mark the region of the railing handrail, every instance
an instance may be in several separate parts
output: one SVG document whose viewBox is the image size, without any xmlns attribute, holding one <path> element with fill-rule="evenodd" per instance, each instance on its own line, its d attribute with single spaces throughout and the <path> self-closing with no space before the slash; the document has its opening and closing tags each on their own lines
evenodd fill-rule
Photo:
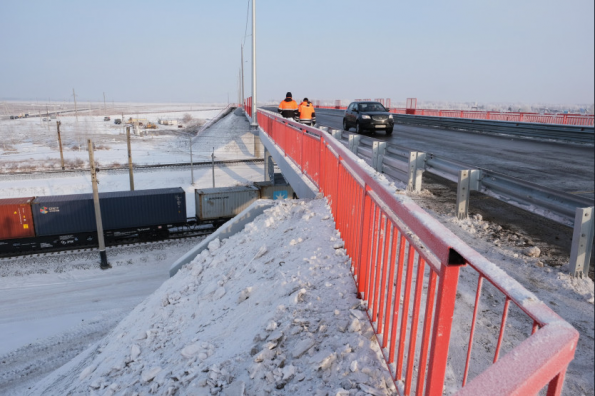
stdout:
<svg viewBox="0 0 595 396">
<path fill-rule="evenodd" d="M 378 205 L 390 217 L 394 216 L 394 221 L 403 223 L 419 241 L 419 253 L 432 267 L 439 265 L 436 272 L 442 275 L 454 258 L 464 259 L 459 264 L 467 264 L 477 271 L 482 279 L 486 279 L 506 296 L 507 304 L 510 300 L 534 321 L 534 330 L 540 329 L 511 351 L 497 363 L 491 366 L 462 389 L 462 394 L 467 394 L 465 389 L 481 389 L 491 383 L 495 375 L 503 381 L 507 381 L 517 390 L 537 392 L 543 387 L 550 384 L 550 390 L 561 390 L 564 375 L 567 365 L 573 358 L 578 338 L 578 332 L 528 290 L 498 267 L 469 246 L 443 225 L 423 210 L 408 197 L 396 194 L 374 178 L 374 172 L 360 165 L 357 157 L 343 146 L 338 140 L 321 130 L 296 123 L 264 110 L 259 110 L 258 114 L 262 117 L 261 128 L 277 143 L 276 136 L 283 140 L 281 148 L 292 161 L 320 188 L 321 182 L 316 180 L 327 177 L 322 170 L 322 166 L 316 169 L 319 174 L 308 174 L 306 167 L 312 165 L 302 163 L 303 147 L 299 147 L 299 159 L 287 152 L 286 148 L 297 150 L 288 144 L 287 137 L 279 134 L 278 125 L 284 125 L 302 132 L 299 143 L 304 146 L 304 139 L 313 134 L 320 140 L 320 151 L 327 146 L 338 155 L 337 159 L 359 184 L 363 183 L 366 193 L 378 201 Z M 535 361 L 534 353 L 538 353 L 538 360 L 543 363 L 539 365 L 526 365 L 527 361 Z M 428 391 L 441 389 L 442 385 L 432 384 Z M 271 121 L 270 126 L 263 125 L 266 117 Z M 276 130 L 275 136 L 271 136 L 272 130 Z M 423 249 L 427 249 L 430 254 L 426 255 Z M 490 392 L 497 391 L 491 387 Z M 507 377 L 501 378 L 504 373 Z"/>
</svg>

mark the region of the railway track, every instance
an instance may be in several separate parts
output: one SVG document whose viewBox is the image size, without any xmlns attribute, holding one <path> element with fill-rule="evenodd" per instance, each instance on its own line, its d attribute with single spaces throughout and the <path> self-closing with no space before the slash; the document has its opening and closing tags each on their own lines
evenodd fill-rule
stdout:
<svg viewBox="0 0 595 396">
<path fill-rule="evenodd" d="M 106 243 L 106 246 L 111 248 L 130 247 L 155 244 L 165 242 L 198 237 L 210 235 L 217 230 L 214 228 L 207 229 L 185 230 L 171 233 L 169 238 L 148 241 L 144 240 L 138 240 L 138 238 L 132 238 L 115 241 L 111 243 Z M 34 257 L 38 258 L 75 253 L 92 252 L 98 252 L 99 247 L 93 246 L 89 246 L 85 247 L 79 247 L 71 249 L 49 249 L 40 251 L 4 254 L 0 254 L 0 262 L 23 257 Z"/>
</svg>

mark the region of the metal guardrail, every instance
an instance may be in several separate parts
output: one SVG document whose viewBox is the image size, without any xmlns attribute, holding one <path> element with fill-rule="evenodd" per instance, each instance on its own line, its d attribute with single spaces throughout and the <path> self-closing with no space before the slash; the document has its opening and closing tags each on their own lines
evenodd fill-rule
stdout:
<svg viewBox="0 0 595 396">
<path fill-rule="evenodd" d="M 592 215 L 594 203 L 591 199 L 558 191 L 537 184 L 457 161 L 442 158 L 430 153 L 418 152 L 406 147 L 388 144 L 345 132 L 348 139 L 343 138 L 343 132 L 337 131 L 337 135 L 352 152 L 358 155 L 377 170 L 406 183 L 410 191 L 421 191 L 422 175 L 425 171 L 457 183 L 457 193 L 456 214 L 459 219 L 467 218 L 471 191 L 477 191 L 519 208 L 542 216 L 575 229 L 571 249 L 570 272 L 573 276 L 588 276 L 594 236 L 593 226 L 595 222 Z"/>
<path fill-rule="evenodd" d="M 329 134 L 322 130 L 301 125 L 265 111 L 258 111 L 258 121 L 264 134 L 285 154 L 284 161 L 290 161 L 317 186 L 327 199 L 338 230 L 345 243 L 358 293 L 367 305 L 367 313 L 377 337 L 381 352 L 400 395 L 443 395 L 449 359 L 453 318 L 459 284 L 460 269 L 464 266 L 476 272 L 478 278 L 472 321 L 458 324 L 457 339 L 464 337 L 467 350 L 459 395 L 536 394 L 546 387 L 549 395 L 561 395 L 567 366 L 573 358 L 578 339 L 578 332 L 520 284 L 463 242 L 437 220 L 427 214 L 408 197 L 395 194 L 378 181 L 338 139 L 340 132 Z M 475 368 L 471 355 L 477 328 L 486 324 L 477 320 L 484 282 L 491 284 L 505 299 L 498 335 L 492 332 L 488 342 L 496 343 L 494 364 L 483 370 Z M 507 321 L 510 302 L 532 321 L 528 338 L 500 357 L 505 331 L 512 331 Z M 379 157 L 387 152 L 385 144 L 372 144 L 372 163 L 377 167 L 385 166 Z M 418 161 L 417 155 L 411 157 L 414 170 Z M 465 351 L 459 350 L 455 356 L 464 356 Z M 351 148 L 358 151 L 359 147 L 352 143 Z M 369 147 L 361 147 L 369 154 Z M 482 313 L 491 307 L 482 307 Z"/>
<path fill-rule="evenodd" d="M 430 116 L 406 115 L 399 114 L 395 116 L 395 122 L 403 124 L 436 127 L 446 129 L 452 129 L 497 134 L 534 138 L 548 139 L 560 141 L 565 141 L 577 143 L 595 143 L 595 136 L 594 127 L 535 123 L 485 120 L 457 118 L 438 117 Z"/>
</svg>

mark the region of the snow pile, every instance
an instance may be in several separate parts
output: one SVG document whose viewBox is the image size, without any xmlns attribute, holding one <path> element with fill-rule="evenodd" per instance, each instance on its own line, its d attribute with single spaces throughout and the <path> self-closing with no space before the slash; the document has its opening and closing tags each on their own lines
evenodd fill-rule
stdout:
<svg viewBox="0 0 595 396">
<path fill-rule="evenodd" d="M 363 307 L 357 297 L 347 258 L 325 200 L 280 202 L 257 218 L 241 232 L 226 240 L 214 240 L 205 251 L 142 303 L 103 340 L 45 379 L 30 390 L 31 394 L 172 395 L 329 395 L 384 395 L 396 393 Z"/>
</svg>

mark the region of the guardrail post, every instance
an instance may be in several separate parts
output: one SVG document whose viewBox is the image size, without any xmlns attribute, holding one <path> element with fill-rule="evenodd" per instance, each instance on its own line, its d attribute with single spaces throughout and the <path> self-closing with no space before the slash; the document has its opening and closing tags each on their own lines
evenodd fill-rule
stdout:
<svg viewBox="0 0 595 396">
<path fill-rule="evenodd" d="M 470 191 L 479 191 L 479 187 L 481 174 L 481 170 L 460 170 L 457 188 L 457 194 L 456 213 L 458 219 L 463 220 L 467 218 L 468 214 L 470 195 Z"/>
<path fill-rule="evenodd" d="M 468 213 L 470 193 L 470 170 L 461 170 L 459 173 L 459 177 L 457 187 L 457 193 L 456 212 L 458 220 L 463 220 L 468 217 Z"/>
<path fill-rule="evenodd" d="M 577 277 L 588 276 L 593 243 L 594 230 L 593 207 L 586 208 L 577 208 L 576 210 L 570 260 L 570 275 Z"/>
<path fill-rule="evenodd" d="M 374 169 L 379 172 L 382 172 L 383 168 L 383 161 L 386 151 L 387 143 L 385 142 L 373 141 L 373 153 L 372 160 Z"/>
<path fill-rule="evenodd" d="M 425 167 L 426 153 L 422 152 L 417 152 L 416 165 L 414 180 L 414 192 L 421 192 L 422 184 L 422 178 L 425 171 Z"/>
<path fill-rule="evenodd" d="M 340 141 L 342 138 L 342 131 L 340 130 L 331 130 L 330 132 L 332 136 L 336 139 Z"/>
<path fill-rule="evenodd" d="M 422 152 L 418 152 L 412 151 L 409 156 L 409 173 L 407 191 L 421 192 L 422 180 L 423 173 L 425 170 L 425 165 L 426 153 Z"/>
<path fill-rule="evenodd" d="M 357 155 L 358 148 L 361 140 L 361 136 L 359 135 L 349 135 L 349 150 L 355 154 Z"/>
</svg>

